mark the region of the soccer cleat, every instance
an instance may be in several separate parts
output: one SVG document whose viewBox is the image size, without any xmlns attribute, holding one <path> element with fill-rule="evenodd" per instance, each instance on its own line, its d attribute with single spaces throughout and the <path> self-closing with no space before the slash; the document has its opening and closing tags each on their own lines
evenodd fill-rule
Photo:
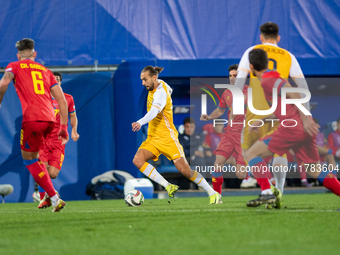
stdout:
<svg viewBox="0 0 340 255">
<path fill-rule="evenodd" d="M 58 212 L 65 207 L 66 204 L 63 200 L 59 199 L 58 198 L 57 203 L 54 207 L 53 205 L 52 212 Z"/>
<path fill-rule="evenodd" d="M 176 192 L 178 191 L 179 187 L 179 186 L 173 184 L 169 184 L 166 188 L 166 189 L 168 193 L 169 197 L 173 198 Z"/>
<path fill-rule="evenodd" d="M 44 197 L 40 202 L 38 206 L 38 209 L 44 209 L 51 206 L 52 205 L 51 202 L 50 198 L 47 193 L 46 193 Z"/>
<path fill-rule="evenodd" d="M 222 197 L 217 191 L 214 195 L 210 196 L 210 204 L 219 204 L 223 203 L 222 201 Z"/>
<path fill-rule="evenodd" d="M 248 201 L 247 204 L 248 207 L 255 207 L 259 206 L 263 204 L 274 204 L 276 199 L 277 198 L 273 195 L 264 195 L 260 194 L 258 198 L 253 200 Z"/>
<path fill-rule="evenodd" d="M 248 177 L 248 178 L 243 180 L 240 186 L 242 188 L 255 188 L 257 183 L 256 179 L 252 177 Z"/>
<path fill-rule="evenodd" d="M 309 184 L 308 181 L 301 181 L 301 185 L 302 187 L 306 187 L 309 188 L 313 186 L 310 182 Z"/>
<path fill-rule="evenodd" d="M 280 190 L 273 186 L 271 186 L 271 189 L 275 197 L 276 197 L 275 202 L 274 208 L 279 209 L 281 208 L 282 204 L 282 194 Z"/>
</svg>

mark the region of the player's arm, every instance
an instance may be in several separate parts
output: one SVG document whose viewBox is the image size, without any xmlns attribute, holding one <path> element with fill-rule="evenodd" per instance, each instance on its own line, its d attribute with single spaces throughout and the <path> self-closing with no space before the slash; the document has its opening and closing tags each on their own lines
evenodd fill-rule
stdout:
<svg viewBox="0 0 340 255">
<path fill-rule="evenodd" d="M 299 64 L 295 56 L 294 55 L 290 53 L 290 54 L 292 61 L 290 71 L 290 76 L 293 80 L 296 83 L 297 87 L 309 90 L 309 88 L 303 73 Z M 309 112 L 310 110 L 310 106 L 309 102 L 308 102 L 304 104 L 304 105 Z M 304 96 L 303 92 L 299 95 L 303 98 Z"/>
<path fill-rule="evenodd" d="M 246 80 L 250 71 L 249 52 L 255 47 L 249 47 L 244 53 L 239 63 L 238 69 L 237 71 L 238 73 L 235 82 L 234 86 L 235 86 L 241 89 L 241 91 L 242 91 L 246 82 Z"/>
<path fill-rule="evenodd" d="M 312 136 L 317 134 L 319 131 L 320 126 L 314 122 L 314 121 L 310 116 L 306 115 L 297 107 L 301 119 L 304 127 L 305 132 Z M 301 99 L 301 97 L 299 93 L 293 92 L 289 92 L 286 94 L 289 98 L 294 99 Z M 282 86 L 285 87 L 289 88 L 292 86 L 288 83 L 286 83 Z"/>
<path fill-rule="evenodd" d="M 5 72 L 3 76 L 0 81 L 0 105 L 1 107 L 1 103 L 5 93 L 7 90 L 9 84 L 14 78 L 14 74 L 11 72 Z"/>
<path fill-rule="evenodd" d="M 140 130 L 141 126 L 142 126 L 148 123 L 156 117 L 158 113 L 160 113 L 166 104 L 167 96 L 166 92 L 163 90 L 161 90 L 156 92 L 155 91 L 153 104 L 149 112 L 142 118 L 136 122 L 133 122 L 132 125 L 132 131 L 135 132 Z"/>
<path fill-rule="evenodd" d="M 80 137 L 77 131 L 78 121 L 77 117 L 76 112 L 71 112 L 73 113 L 69 113 L 70 117 L 70 121 L 72 129 L 71 134 L 71 138 L 76 142 L 79 138 Z"/>
<path fill-rule="evenodd" d="M 225 109 L 218 107 L 209 115 L 205 114 L 203 114 L 201 115 L 200 120 L 202 121 L 206 121 L 218 118 L 222 115 L 223 115 L 226 109 Z"/>
<path fill-rule="evenodd" d="M 68 105 L 63 92 L 59 84 L 54 86 L 52 86 L 50 91 L 53 97 L 57 100 L 59 107 L 60 121 L 60 125 L 61 127 L 58 135 L 62 138 L 62 144 L 66 144 L 68 142 L 69 138 L 67 130 L 67 123 L 68 109 Z"/>
</svg>

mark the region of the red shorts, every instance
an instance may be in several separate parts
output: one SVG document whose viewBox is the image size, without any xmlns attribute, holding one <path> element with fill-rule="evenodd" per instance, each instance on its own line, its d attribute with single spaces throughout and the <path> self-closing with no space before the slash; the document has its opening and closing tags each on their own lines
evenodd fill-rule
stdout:
<svg viewBox="0 0 340 255">
<path fill-rule="evenodd" d="M 48 162 L 48 165 L 53 166 L 60 170 L 62 166 L 64 159 L 65 149 L 65 145 L 62 145 L 62 140 L 48 139 L 44 142 L 44 145 L 39 152 L 39 159 L 44 162 Z"/>
<path fill-rule="evenodd" d="M 216 150 L 216 155 L 220 155 L 229 160 L 230 156 L 234 156 L 236 160 L 236 163 L 242 165 L 246 165 L 243 158 L 242 154 L 241 141 L 241 135 L 235 137 L 233 133 L 225 133 L 222 137 L 222 138 Z"/>
<path fill-rule="evenodd" d="M 279 126 L 275 131 L 270 134 L 266 135 L 259 140 L 264 142 L 268 145 L 268 149 L 272 152 L 277 154 L 281 156 L 286 153 L 288 153 L 289 149 L 292 149 L 297 159 L 304 163 L 314 163 L 319 161 L 319 157 L 315 136 L 312 137 L 306 133 L 304 131 L 302 126 L 298 126 L 290 128 Z"/>
<path fill-rule="evenodd" d="M 54 122 L 32 121 L 27 121 L 29 122 L 24 122 L 22 123 L 20 139 L 20 146 L 22 150 L 29 152 L 38 152 L 39 150 L 42 146 L 45 139 L 48 134 L 50 134 L 54 126 Z"/>
</svg>

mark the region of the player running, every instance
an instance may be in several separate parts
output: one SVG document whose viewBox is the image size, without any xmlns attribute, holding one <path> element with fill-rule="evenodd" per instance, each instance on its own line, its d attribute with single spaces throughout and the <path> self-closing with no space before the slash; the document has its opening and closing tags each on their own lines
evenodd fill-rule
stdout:
<svg viewBox="0 0 340 255">
<path fill-rule="evenodd" d="M 14 85 L 22 106 L 23 117 L 20 142 L 23 161 L 24 164 L 34 178 L 35 182 L 45 190 L 51 199 L 53 208 L 51 212 L 59 212 L 66 205 L 64 201 L 60 199 L 56 193 L 45 165 L 38 162 L 39 149 L 42 145 L 45 139 L 51 132 L 53 128 L 55 120 L 54 111 L 51 101 L 51 93 L 58 103 L 60 111 L 60 129 L 58 132 L 59 139 L 62 138 L 62 143 L 66 144 L 68 140 L 67 123 L 67 103 L 59 85 L 51 71 L 42 65 L 34 61 L 38 53 L 34 49 L 35 42 L 31 39 L 25 38 L 16 43 L 18 61 L 9 63 L 6 69 L 5 73 L 0 81 L 0 105 L 10 82 L 13 80 Z"/>
<path fill-rule="evenodd" d="M 216 150 L 216 159 L 214 165 L 215 169 L 212 180 L 214 190 L 221 194 L 222 190 L 223 181 L 224 181 L 221 171 L 224 165 L 229 158 L 234 154 L 236 161 L 236 176 L 241 179 L 246 178 L 246 172 L 241 172 L 241 166 L 246 165 L 243 159 L 242 152 L 241 143 L 241 139 L 242 125 L 235 125 L 232 127 L 228 124 L 223 135 L 221 140 Z M 226 109 L 229 108 L 228 114 L 228 118 L 230 121 L 233 117 L 233 122 L 242 123 L 244 120 L 244 116 L 240 115 L 232 116 L 232 101 L 233 99 L 231 91 L 227 89 L 223 93 L 220 102 L 218 106 L 210 115 L 202 114 L 200 120 L 206 121 L 219 118 L 222 114 L 223 115 Z M 234 64 L 229 67 L 229 74 L 230 84 L 234 85 L 237 73 L 238 64 Z M 246 85 L 243 89 L 243 94 L 246 95 L 248 86 Z"/>
<path fill-rule="evenodd" d="M 238 69 L 238 74 L 234 85 L 242 89 L 243 89 L 247 76 L 250 72 L 250 87 L 252 88 L 252 98 L 254 108 L 258 110 L 266 110 L 270 108 L 264 96 L 264 93 L 259 80 L 258 81 L 250 71 L 249 52 L 253 49 L 262 49 L 267 52 L 269 60 L 268 67 L 271 70 L 275 70 L 280 74 L 282 78 L 286 79 L 290 76 L 292 78 L 299 88 L 309 89 L 298 62 L 293 54 L 286 50 L 277 46 L 277 44 L 280 40 L 280 36 L 278 35 L 279 29 L 278 25 L 272 22 L 267 22 L 260 26 L 261 33 L 260 38 L 262 44 L 253 46 L 247 49 L 241 58 Z M 242 144 L 243 154 L 260 138 L 269 131 L 275 129 L 277 125 L 272 128 L 271 123 L 267 123 L 259 129 L 257 133 L 249 134 L 248 126 L 244 127 Z M 266 175 L 262 173 L 256 173 L 254 177 L 256 178 L 259 185 L 260 185 L 262 194 L 273 194 L 270 183 Z M 276 187 L 282 194 L 284 185 L 286 172 L 274 172 L 274 173 Z M 273 161 L 273 166 L 288 166 L 286 155 L 282 155 L 282 157 L 275 155 Z M 247 107 L 246 118 L 246 123 L 252 119 L 260 119 L 264 116 L 259 116 L 251 112 L 248 105 Z M 280 194 L 279 201 L 282 195 Z"/>
<path fill-rule="evenodd" d="M 65 152 L 65 145 L 62 145 L 62 141 L 58 139 L 58 134 L 60 127 L 60 118 L 58 102 L 52 96 L 52 102 L 54 109 L 56 120 L 54 127 L 50 135 L 45 140 L 43 148 L 40 149 L 39 154 L 39 160 L 44 163 L 49 173 L 51 179 L 54 179 L 58 176 L 63 163 Z M 71 95 L 64 93 L 64 95 L 68 105 L 68 112 L 70 116 L 70 121 L 72 128 L 71 137 L 75 142 L 79 139 L 79 135 L 77 131 L 78 120 L 77 118 L 74 101 L 73 97 Z M 45 192 L 42 187 L 39 186 L 40 200 L 41 200 L 38 206 L 39 209 L 46 208 L 51 206 L 51 201 L 49 197 Z M 57 72 L 52 72 L 60 86 L 62 81 L 62 77 L 61 73 Z"/>
<path fill-rule="evenodd" d="M 285 127 L 281 124 L 272 132 L 266 135 L 252 145 L 249 150 L 245 153 L 245 157 L 253 171 L 260 171 L 268 166 L 263 160 L 264 157 L 272 156 L 274 153 L 280 156 L 286 153 L 291 149 L 293 150 L 297 159 L 305 165 L 308 165 L 307 172 L 313 177 L 318 179 L 327 188 L 340 197 L 340 183 L 334 174 L 327 170 L 321 168 L 319 162 L 319 156 L 316 141 L 316 135 L 318 132 L 319 125 L 314 122 L 310 116 L 304 114 L 299 108 L 292 104 L 286 105 L 286 115 L 281 115 L 281 89 L 292 87 L 286 80 L 281 78 L 278 72 L 268 70 L 268 57 L 266 52 L 261 49 L 253 49 L 249 54 L 250 68 L 252 75 L 260 80 L 266 101 L 271 104 L 273 96 L 273 88 L 277 88 L 278 94 L 278 106 L 274 113 L 268 117 L 260 118 L 264 121 L 266 119 L 279 119 L 279 124 L 285 119 Z M 271 204 L 275 202 L 275 196 L 268 194 L 261 194 L 258 198 L 248 202 L 246 206 L 255 207 L 264 204 Z M 287 92 L 287 97 L 294 99 L 301 98 L 299 93 Z M 249 127 L 250 132 L 255 131 L 259 131 L 257 127 Z M 253 126 L 259 126 L 260 122 L 253 122 Z"/>
<path fill-rule="evenodd" d="M 166 83 L 158 78 L 159 73 L 164 69 L 160 67 L 147 66 L 142 71 L 140 76 L 143 85 L 148 90 L 147 107 L 148 113 L 142 118 L 136 122 L 132 122 L 132 130 L 135 132 L 140 130 L 142 125 L 149 123 L 147 139 L 142 143 L 134 157 L 133 162 L 138 169 L 145 175 L 162 186 L 167 190 L 169 197 L 174 197 L 175 193 L 179 188 L 177 185 L 171 184 L 161 176 L 155 168 L 147 162 L 152 159 L 156 161 L 161 153 L 170 160 L 173 160 L 175 166 L 184 176 L 192 181 L 208 193 L 210 200 L 210 204 L 222 203 L 222 198 L 220 194 L 212 189 L 202 175 L 191 169 L 186 160 L 183 149 L 178 140 L 178 133 L 173 123 L 173 109 L 171 96 L 172 90 Z"/>
</svg>

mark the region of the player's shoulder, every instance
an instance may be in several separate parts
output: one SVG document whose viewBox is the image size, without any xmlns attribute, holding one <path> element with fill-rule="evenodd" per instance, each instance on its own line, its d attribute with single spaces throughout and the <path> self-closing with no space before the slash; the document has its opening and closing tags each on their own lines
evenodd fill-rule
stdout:
<svg viewBox="0 0 340 255">
<path fill-rule="evenodd" d="M 248 58 L 249 56 L 249 52 L 254 49 L 257 45 L 254 45 L 252 46 L 248 48 L 247 48 L 242 57 L 243 58 Z"/>
<path fill-rule="evenodd" d="M 7 72 L 8 70 L 9 72 L 13 71 L 13 68 L 16 68 L 18 65 L 19 67 L 20 61 L 12 61 L 14 62 L 10 62 L 7 66 L 5 71 Z"/>
<path fill-rule="evenodd" d="M 72 98 L 73 100 L 73 96 L 64 92 L 63 91 L 65 98 Z"/>
<path fill-rule="evenodd" d="M 164 81 L 159 79 L 158 81 L 160 85 L 157 88 L 155 93 L 165 95 L 167 95 L 168 92 L 171 96 L 172 90 L 172 88 Z"/>
<path fill-rule="evenodd" d="M 277 87 L 283 84 L 287 83 L 287 81 L 281 77 L 280 73 L 279 73 L 276 71 L 269 71 L 269 70 L 263 74 L 262 77 L 261 83 L 262 87 L 269 87 L 267 88 Z"/>
<path fill-rule="evenodd" d="M 232 94 L 230 90 L 231 89 L 225 89 L 223 93 L 222 92 L 222 97 L 224 97 Z"/>
<path fill-rule="evenodd" d="M 262 78 L 278 78 L 282 79 L 280 73 L 276 71 L 272 71 L 268 70 L 264 73 L 263 72 Z"/>
</svg>

